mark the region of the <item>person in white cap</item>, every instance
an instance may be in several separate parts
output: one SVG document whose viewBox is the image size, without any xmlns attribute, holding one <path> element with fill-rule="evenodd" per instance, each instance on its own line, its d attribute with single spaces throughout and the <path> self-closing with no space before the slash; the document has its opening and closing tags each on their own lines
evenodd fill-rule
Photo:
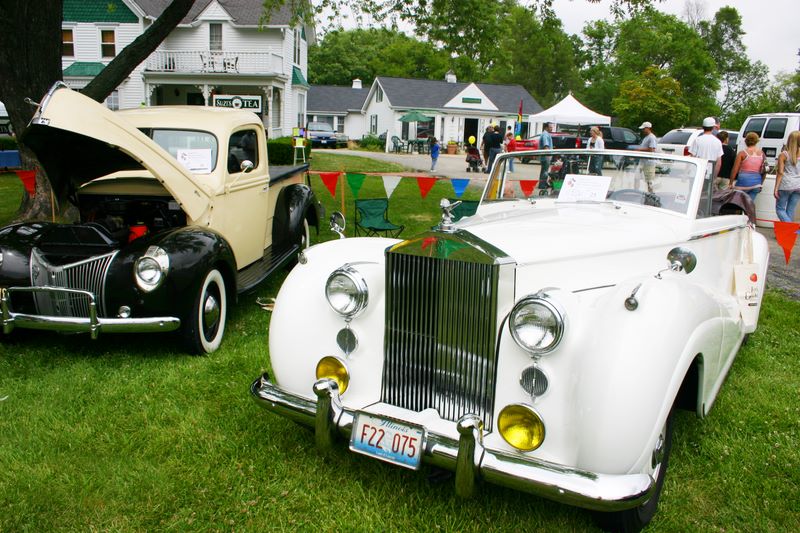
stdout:
<svg viewBox="0 0 800 533">
<path fill-rule="evenodd" d="M 652 131 L 652 124 L 648 121 L 644 121 L 638 129 L 643 130 L 644 136 L 637 151 L 656 152 L 657 142 L 656 137 Z M 654 192 L 655 167 L 655 160 L 645 160 L 642 166 L 642 170 L 647 184 L 648 192 Z"/>
<path fill-rule="evenodd" d="M 717 177 L 721 164 L 721 158 L 724 152 L 720 140 L 712 133 L 716 122 L 714 117 L 707 117 L 702 121 L 703 133 L 696 137 L 689 147 L 689 152 L 692 156 L 708 160 L 712 165 L 712 179 Z"/>
</svg>

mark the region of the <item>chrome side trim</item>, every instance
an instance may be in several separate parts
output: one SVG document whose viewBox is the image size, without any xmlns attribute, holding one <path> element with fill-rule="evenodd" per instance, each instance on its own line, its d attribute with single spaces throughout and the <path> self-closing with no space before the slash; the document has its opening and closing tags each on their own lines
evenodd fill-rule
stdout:
<svg viewBox="0 0 800 533">
<path fill-rule="evenodd" d="M 180 319 L 175 317 L 113 318 L 104 318 L 98 316 L 94 295 L 90 292 L 81 290 L 52 287 L 12 287 L 0 290 L 0 307 L 3 332 L 7 334 L 17 328 L 55 331 L 65 333 L 89 333 L 93 339 L 97 338 L 101 332 L 112 333 L 135 332 L 164 332 L 176 330 L 180 327 Z M 51 293 L 61 293 L 71 298 L 78 297 L 86 298 L 88 302 L 88 317 L 34 315 L 13 312 L 11 308 L 10 294 L 14 292 Z"/>
<path fill-rule="evenodd" d="M 729 232 L 748 228 L 747 224 L 743 224 L 732 228 L 729 228 L 707 233 L 696 235 L 691 236 L 688 241 L 692 241 L 724 234 Z"/>
<path fill-rule="evenodd" d="M 567 504 L 602 511 L 616 511 L 637 507 L 649 499 L 655 487 L 654 478 L 645 474 L 624 474 L 614 475 L 594 473 L 552 463 L 521 454 L 485 449 L 481 441 L 482 433 L 476 415 L 467 415 L 458 422 L 459 440 L 426 429 L 426 443 L 422 458 L 423 462 L 439 466 L 456 472 L 456 489 L 459 494 L 468 494 L 475 488 L 477 479 L 533 494 Z M 316 402 L 284 390 L 270 382 L 268 374 L 264 374 L 250 386 L 251 394 L 258 404 L 270 411 L 311 427 L 325 435 L 316 439 L 325 449 L 333 443 L 326 436 L 350 438 L 355 412 L 341 406 L 337 388 L 323 379 L 314 384 L 314 391 L 317 396 Z"/>
</svg>

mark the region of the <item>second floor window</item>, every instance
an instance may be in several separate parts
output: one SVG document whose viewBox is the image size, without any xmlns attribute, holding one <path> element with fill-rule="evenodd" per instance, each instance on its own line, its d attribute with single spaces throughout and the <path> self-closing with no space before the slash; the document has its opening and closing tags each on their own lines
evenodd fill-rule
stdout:
<svg viewBox="0 0 800 533">
<path fill-rule="evenodd" d="M 301 62 L 301 42 L 303 38 L 302 31 L 301 29 L 296 29 L 294 33 L 295 34 L 294 45 L 294 52 L 293 59 L 294 63 L 299 65 Z"/>
<path fill-rule="evenodd" d="M 222 49 L 222 24 L 218 23 L 210 23 L 209 26 L 209 49 L 218 51 Z"/>
<path fill-rule="evenodd" d="M 74 57 L 74 44 L 73 29 L 62 29 L 62 56 L 67 57 Z"/>
<path fill-rule="evenodd" d="M 375 101 L 377 102 L 381 102 L 383 101 L 383 97 L 384 95 L 381 87 L 379 85 L 376 89 Z"/>
<path fill-rule="evenodd" d="M 111 57 L 115 57 L 116 53 L 115 38 L 115 34 L 114 30 L 101 30 L 101 56 L 104 58 Z"/>
</svg>

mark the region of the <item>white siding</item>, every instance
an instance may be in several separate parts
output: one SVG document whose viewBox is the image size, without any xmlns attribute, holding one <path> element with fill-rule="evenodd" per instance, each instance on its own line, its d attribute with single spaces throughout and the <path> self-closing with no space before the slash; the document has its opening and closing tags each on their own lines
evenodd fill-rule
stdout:
<svg viewBox="0 0 800 533">
<path fill-rule="evenodd" d="M 365 116 L 360 113 L 348 113 L 344 120 L 345 120 L 345 126 L 344 133 L 351 139 L 360 139 L 368 132 L 368 122 L 365 121 Z M 343 118 L 339 117 L 340 121 Z"/>
<path fill-rule="evenodd" d="M 231 21 L 232 19 L 225 9 L 220 6 L 218 2 L 214 1 L 207 6 L 207 8 L 196 18 L 200 20 L 223 21 Z"/>
<path fill-rule="evenodd" d="M 366 110 L 364 121 L 365 126 L 364 130 L 364 134 L 369 134 L 370 115 L 378 114 L 377 135 L 387 132 L 387 140 L 396 135 L 399 137 L 402 131 L 402 126 L 399 120 L 400 114 L 393 111 L 390 107 L 390 102 L 385 92 L 382 102 L 375 102 L 375 92 L 372 92 Z M 379 83 L 375 80 L 374 84 Z"/>
</svg>

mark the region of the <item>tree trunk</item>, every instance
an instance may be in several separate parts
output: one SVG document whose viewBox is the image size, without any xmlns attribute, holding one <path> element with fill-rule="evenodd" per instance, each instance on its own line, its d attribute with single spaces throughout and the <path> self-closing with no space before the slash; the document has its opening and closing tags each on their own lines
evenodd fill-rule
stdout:
<svg viewBox="0 0 800 533">
<path fill-rule="evenodd" d="M 62 0 L 49 0 L 44 3 L 27 0 L 0 0 L 0 97 L 6 106 L 13 130 L 19 141 L 36 109 L 23 101 L 27 97 L 38 102 L 55 81 L 62 79 L 61 33 L 63 13 Z M 143 61 L 149 56 L 188 13 L 195 0 L 173 0 L 167 8 L 147 30 L 129 45 L 124 48 L 82 92 L 101 103 Z M 26 195 L 23 199 L 19 220 L 50 219 L 54 212 L 64 214 L 59 208 L 69 209 L 67 198 L 54 198 L 48 179 L 31 151 L 21 142 L 19 147 L 23 170 L 36 170 L 36 194 L 32 199 Z"/>
<path fill-rule="evenodd" d="M 18 137 L 23 133 L 36 108 L 24 102 L 26 96 L 37 102 L 53 83 L 62 77 L 61 58 L 62 0 L 50 0 L 45 5 L 27 0 L 1 0 L 0 5 L 0 91 L 0 99 L 5 104 L 13 130 Z M 36 185 L 36 195 L 32 199 L 26 196 L 21 205 L 25 219 L 41 219 L 50 218 L 50 184 L 40 169 L 32 152 L 20 143 L 19 149 L 23 169 L 37 170 Z"/>
</svg>

